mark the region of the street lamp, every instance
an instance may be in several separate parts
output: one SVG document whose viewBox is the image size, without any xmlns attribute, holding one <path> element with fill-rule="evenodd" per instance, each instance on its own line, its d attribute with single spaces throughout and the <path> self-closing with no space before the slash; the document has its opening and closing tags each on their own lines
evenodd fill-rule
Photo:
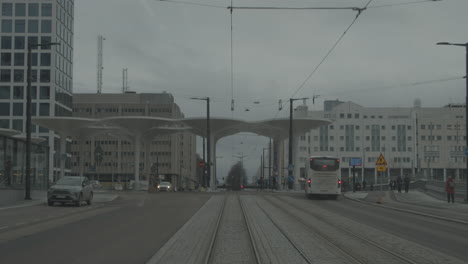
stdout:
<svg viewBox="0 0 468 264">
<path fill-rule="evenodd" d="M 199 98 L 197 97 L 193 97 L 189 99 L 198 100 L 202 100 L 206 101 L 207 105 L 207 123 L 206 127 L 207 149 L 207 157 L 206 168 L 207 172 L 206 174 L 208 179 L 210 179 L 210 185 L 211 189 L 215 189 L 215 184 L 214 177 L 212 180 L 211 175 L 210 167 L 211 165 L 211 147 L 210 149 L 211 143 L 211 139 L 210 132 L 211 134 L 210 127 L 210 98 L 208 97 Z"/>
<path fill-rule="evenodd" d="M 444 42 L 440 42 L 436 44 L 439 45 L 443 45 L 460 46 L 465 47 L 466 51 L 466 61 L 465 59 L 466 67 L 465 69 L 466 71 L 465 79 L 466 83 L 466 87 L 465 108 L 465 126 L 466 126 L 465 130 L 466 140 L 466 144 L 465 148 L 468 147 L 468 43 L 454 43 Z M 468 202 L 468 157 L 464 157 L 466 158 L 466 169 L 465 178 L 466 182 L 465 191 L 465 202 Z"/>
<path fill-rule="evenodd" d="M 32 48 L 39 47 L 47 47 L 56 45 L 60 45 L 60 43 L 54 42 L 48 42 L 50 43 L 38 44 L 34 44 L 28 43 L 27 66 L 27 91 L 26 114 L 26 164 L 25 187 L 25 200 L 31 200 L 31 132 L 32 102 L 31 93 L 32 71 Z"/>
<path fill-rule="evenodd" d="M 288 185 L 289 189 L 292 189 L 294 180 L 293 171 L 293 155 L 292 151 L 293 151 L 292 147 L 293 141 L 293 102 L 299 100 L 306 100 L 310 98 L 290 98 L 290 109 L 289 130 L 289 144 L 288 148 L 289 152 L 288 167 Z"/>
</svg>

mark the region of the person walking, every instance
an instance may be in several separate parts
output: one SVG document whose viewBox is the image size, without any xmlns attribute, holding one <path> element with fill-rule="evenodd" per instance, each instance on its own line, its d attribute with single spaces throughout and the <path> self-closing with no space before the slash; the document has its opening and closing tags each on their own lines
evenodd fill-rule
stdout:
<svg viewBox="0 0 468 264">
<path fill-rule="evenodd" d="M 405 193 L 408 193 L 409 189 L 410 181 L 410 177 L 409 179 L 408 175 L 405 175 L 404 181 L 405 185 Z"/>
<path fill-rule="evenodd" d="M 453 176 L 449 176 L 445 183 L 445 191 L 447 192 L 447 196 L 448 202 L 449 204 L 451 199 L 453 204 L 454 202 L 455 187 L 456 185 L 452 177 Z"/>
<path fill-rule="evenodd" d="M 364 190 L 365 192 L 366 188 L 367 183 L 365 179 L 364 179 L 362 183 L 363 190 Z"/>
<path fill-rule="evenodd" d="M 397 180 L 397 184 L 398 192 L 401 193 L 402 184 L 402 180 L 401 176 L 398 176 Z"/>
</svg>

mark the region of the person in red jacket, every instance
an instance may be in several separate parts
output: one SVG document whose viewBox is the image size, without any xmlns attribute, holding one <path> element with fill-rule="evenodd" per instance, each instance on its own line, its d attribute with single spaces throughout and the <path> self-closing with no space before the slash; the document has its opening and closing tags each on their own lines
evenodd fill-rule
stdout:
<svg viewBox="0 0 468 264">
<path fill-rule="evenodd" d="M 447 195 L 448 202 L 449 204 L 451 199 L 453 204 L 454 202 L 455 184 L 455 183 L 452 177 L 450 176 L 449 176 L 445 183 L 445 190 L 447 194 Z"/>
</svg>

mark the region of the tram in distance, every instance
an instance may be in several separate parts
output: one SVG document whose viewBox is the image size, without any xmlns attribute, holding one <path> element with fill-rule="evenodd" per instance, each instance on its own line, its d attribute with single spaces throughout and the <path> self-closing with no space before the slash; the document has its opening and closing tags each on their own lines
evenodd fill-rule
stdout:
<svg viewBox="0 0 468 264">
<path fill-rule="evenodd" d="M 341 180 L 340 159 L 335 157 L 327 157 L 311 156 L 309 162 L 309 169 L 305 171 L 307 173 L 305 185 L 305 193 L 308 198 L 329 198 L 336 199 L 341 193 Z"/>
</svg>

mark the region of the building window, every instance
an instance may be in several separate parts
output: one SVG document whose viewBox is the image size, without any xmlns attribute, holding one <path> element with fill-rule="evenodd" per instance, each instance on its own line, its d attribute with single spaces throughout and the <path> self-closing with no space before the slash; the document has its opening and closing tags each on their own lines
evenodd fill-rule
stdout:
<svg viewBox="0 0 468 264">
<path fill-rule="evenodd" d="M 410 136 L 408 136 L 408 141 L 411 141 L 412 139 L 412 137 Z"/>
<path fill-rule="evenodd" d="M 12 38 L 9 36 L 2 36 L 1 39 L 1 48 L 4 49 L 11 49 L 12 47 Z"/>
<path fill-rule="evenodd" d="M 340 113 L 340 118 L 344 118 L 345 116 L 345 114 L 344 113 Z"/>
<path fill-rule="evenodd" d="M 26 16 L 26 4 L 24 3 L 16 3 L 15 6 L 15 16 Z"/>
<path fill-rule="evenodd" d="M 365 128 L 367 129 L 365 130 L 367 130 L 371 129 L 370 128 L 369 124 L 368 126 L 367 124 Z"/>
<path fill-rule="evenodd" d="M 22 116 L 23 114 L 23 104 L 21 103 L 13 103 L 13 116 Z"/>
<path fill-rule="evenodd" d="M 330 147 L 330 151 L 334 151 L 334 147 Z"/>
<path fill-rule="evenodd" d="M 383 140 L 386 140 L 386 137 L 384 136 L 383 135 L 381 139 Z"/>
<path fill-rule="evenodd" d="M 51 43 L 51 37 L 47 36 L 43 36 L 42 38 L 41 36 L 41 44 L 46 44 Z M 50 50 L 51 48 L 51 46 L 49 45 L 47 45 L 40 48 L 43 50 Z"/>
<path fill-rule="evenodd" d="M 334 140 L 334 136 L 330 136 L 330 141 L 333 141 Z"/>
<path fill-rule="evenodd" d="M 344 136 L 340 136 L 340 140 L 344 140 Z"/>
<path fill-rule="evenodd" d="M 21 36 L 17 36 L 14 38 L 15 42 L 14 45 L 15 49 L 25 49 L 25 37 Z"/>
<path fill-rule="evenodd" d="M 392 140 L 395 141 L 396 139 L 396 137 L 394 136 L 392 136 Z"/>
<path fill-rule="evenodd" d="M 37 20 L 29 20 L 28 23 L 28 33 L 39 33 L 39 21 Z"/>
<path fill-rule="evenodd" d="M 11 82 L 11 70 L 7 70 L 4 69 L 0 70 L 0 82 Z"/>
<path fill-rule="evenodd" d="M 12 3 L 2 3 L 2 16 L 12 16 L 13 14 L 13 7 Z"/>
<path fill-rule="evenodd" d="M 450 141 L 452 140 L 452 136 L 447 136 L 447 140 Z"/>
<path fill-rule="evenodd" d="M 15 33 L 25 33 L 26 29 L 26 21 L 24 20 L 15 20 Z"/>
<path fill-rule="evenodd" d="M 49 108 L 49 103 L 40 103 L 39 108 L 39 115 L 42 116 L 49 116 L 50 113 Z"/>
<path fill-rule="evenodd" d="M 12 33 L 12 20 L 6 19 L 4 19 L 0 22 L 2 22 L 1 29 L 2 33 Z"/>
<path fill-rule="evenodd" d="M 360 147 L 356 147 L 356 151 L 360 151 Z"/>
<path fill-rule="evenodd" d="M 425 129 L 425 125 L 423 123 L 421 126 L 422 131 L 423 130 Z"/>
<path fill-rule="evenodd" d="M 344 151 L 344 147 L 340 147 L 340 151 Z"/>
<path fill-rule="evenodd" d="M 14 82 L 24 82 L 24 70 L 14 70 Z"/>
<path fill-rule="evenodd" d="M 1 119 L 0 122 L 0 128 L 7 128 L 8 130 L 9 126 L 9 120 L 7 119 Z"/>
<path fill-rule="evenodd" d="M 41 23 L 41 33 L 51 33 L 52 31 L 52 25 L 51 20 L 42 20 Z"/>
<path fill-rule="evenodd" d="M 8 86 L 0 86 L 0 99 L 10 99 L 10 87 Z"/>
<path fill-rule="evenodd" d="M 330 130 L 333 130 L 335 128 L 333 127 L 335 126 L 331 125 L 329 126 Z"/>
<path fill-rule="evenodd" d="M 407 129 L 410 130 L 411 130 L 412 127 L 411 126 L 407 126 Z"/>
<path fill-rule="evenodd" d="M 11 53 L 1 53 L 1 61 L 0 65 L 3 66 L 11 66 Z"/>
<path fill-rule="evenodd" d="M 385 130 L 385 126 L 383 124 L 381 127 L 382 130 Z"/>
<path fill-rule="evenodd" d="M 344 128 L 344 126 L 342 124 L 340 127 L 340 130 L 343 130 Z"/>
<path fill-rule="evenodd" d="M 396 147 L 392 147 L 392 152 L 395 152 L 396 151 Z"/>
<path fill-rule="evenodd" d="M 421 138 L 421 140 L 426 140 L 426 136 L 422 135 Z"/>
<path fill-rule="evenodd" d="M 363 118 L 366 119 L 367 119 L 367 115 L 364 115 Z"/>
<path fill-rule="evenodd" d="M 50 70 L 40 70 L 40 82 L 45 83 L 51 82 L 50 81 Z"/>
<path fill-rule="evenodd" d="M 442 129 L 442 125 L 438 124 L 437 126 L 436 124 L 436 129 L 439 130 L 440 130 Z"/>
<path fill-rule="evenodd" d="M 15 53 L 14 56 L 14 66 L 24 66 L 25 64 L 24 57 L 24 53 Z"/>
<path fill-rule="evenodd" d="M 348 113 L 347 116 L 348 119 L 351 119 L 352 118 L 352 114 L 350 113 Z"/>
<path fill-rule="evenodd" d="M 52 15 L 52 4 L 42 4 L 41 7 L 41 15 L 47 17 L 53 16 Z"/>
<path fill-rule="evenodd" d="M 49 53 L 41 53 L 40 56 L 40 66 L 50 66 L 51 64 L 51 54 Z"/>
<path fill-rule="evenodd" d="M 360 128 L 359 124 L 358 126 L 357 124 L 355 127 L 356 130 L 359 130 Z"/>
<path fill-rule="evenodd" d="M 50 99 L 50 87 L 48 86 L 41 86 L 40 89 L 40 99 Z"/>
<path fill-rule="evenodd" d="M 382 119 L 383 117 L 384 116 L 379 116 L 379 119 Z"/>
<path fill-rule="evenodd" d="M 411 152 L 412 150 L 412 148 L 410 147 L 408 147 L 408 151 Z"/>
<path fill-rule="evenodd" d="M 39 4 L 37 3 L 30 3 L 28 6 L 28 16 L 39 16 Z"/>
<path fill-rule="evenodd" d="M 8 103 L 0 103 L 0 116 L 10 116 L 10 104 Z"/>
<path fill-rule="evenodd" d="M 20 131 L 23 131 L 23 120 L 19 119 L 21 120 L 13 120 L 13 124 L 12 129 Z"/>
<path fill-rule="evenodd" d="M 359 114 L 357 113 L 355 113 L 354 116 L 355 119 L 358 119 L 359 118 Z"/>
<path fill-rule="evenodd" d="M 21 86 L 14 86 L 13 93 L 13 99 L 24 99 L 23 87 Z"/>
<path fill-rule="evenodd" d="M 442 136 L 437 136 L 437 140 L 439 141 L 442 140 Z"/>
</svg>

